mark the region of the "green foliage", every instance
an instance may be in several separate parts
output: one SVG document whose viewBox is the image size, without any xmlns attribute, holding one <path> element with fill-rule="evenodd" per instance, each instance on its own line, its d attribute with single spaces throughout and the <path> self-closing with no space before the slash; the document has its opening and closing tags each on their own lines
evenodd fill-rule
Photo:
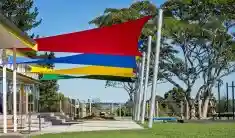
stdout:
<svg viewBox="0 0 235 138">
<path fill-rule="evenodd" d="M 40 111 L 53 112 L 58 111 L 58 105 L 60 98 L 64 97 L 61 94 L 58 95 L 57 91 L 58 89 L 58 85 L 56 80 L 40 80 L 41 84 L 39 85 L 40 93 Z M 54 65 L 52 64 L 40 64 L 40 66 L 49 68 L 53 69 L 54 67 Z M 54 58 L 54 53 L 49 53 L 48 55 L 47 51 L 44 55 L 45 56 L 49 59 Z M 42 77 L 42 74 L 40 74 L 40 77 Z"/>
<path fill-rule="evenodd" d="M 122 117 L 123 116 L 132 116 L 132 115 L 129 109 L 124 106 L 124 107 L 121 108 L 121 112 L 120 111 L 120 107 L 118 108 L 117 108 L 116 112 L 117 116 L 120 116 L 120 112 Z"/>
<path fill-rule="evenodd" d="M 178 88 L 182 89 L 181 85 L 179 85 L 178 81 L 182 81 L 187 87 L 185 90 L 187 99 L 189 100 L 191 91 L 197 79 L 202 78 L 204 84 L 199 88 L 198 93 L 202 93 L 202 98 L 211 95 L 211 90 L 215 83 L 223 77 L 226 76 L 235 71 L 235 66 L 233 62 L 234 58 L 234 45 L 233 34 L 229 30 L 234 24 L 234 14 L 233 5 L 231 0 L 210 0 L 206 1 L 200 0 L 169 0 L 161 6 L 164 10 L 164 35 L 171 41 L 168 45 L 174 45 L 178 49 L 180 54 L 175 59 L 169 66 L 166 66 L 166 70 L 170 73 L 178 78 L 179 80 L 175 81 L 167 76 L 165 78 L 171 83 Z"/>
<path fill-rule="evenodd" d="M 173 89 L 169 91 L 164 94 L 164 99 L 166 99 L 174 101 L 178 103 L 180 103 L 180 102 L 185 100 L 184 96 L 185 98 L 185 91 L 184 93 L 183 89 L 181 89 L 174 87 Z"/>
<path fill-rule="evenodd" d="M 41 22 L 41 20 L 37 20 L 37 17 L 39 13 L 38 10 L 38 8 L 36 6 L 33 10 L 34 4 L 33 6 L 34 2 L 33 0 L 2 0 L 0 1 L 1 13 L 3 14 L 19 28 L 23 31 L 25 32 L 29 31 L 33 28 L 37 27 Z"/>
<path fill-rule="evenodd" d="M 38 27 L 40 24 L 42 20 L 38 20 L 37 18 L 39 13 L 37 7 L 33 6 L 34 2 L 33 0 L 1 0 L 0 3 L 0 10 L 1 14 L 2 14 L 12 22 L 21 30 L 26 33 L 32 29 Z M 32 51 L 28 52 L 22 52 L 23 54 L 28 56 L 29 57 L 33 57 L 37 55 L 36 51 Z M 35 36 L 33 33 L 31 36 L 31 38 L 36 38 L 39 36 Z"/>
</svg>

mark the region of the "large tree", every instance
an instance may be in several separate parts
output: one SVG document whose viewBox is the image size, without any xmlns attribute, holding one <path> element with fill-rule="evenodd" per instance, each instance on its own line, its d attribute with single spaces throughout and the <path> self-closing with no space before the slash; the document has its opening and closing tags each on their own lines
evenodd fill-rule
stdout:
<svg viewBox="0 0 235 138">
<path fill-rule="evenodd" d="M 167 80 L 178 88 L 183 89 L 185 93 L 185 98 L 190 107 L 191 113 L 191 117 L 195 117 L 195 104 L 198 104 L 198 113 L 199 118 L 207 116 L 208 104 L 213 95 L 212 93 L 212 89 L 216 82 L 221 80 L 222 77 L 226 76 L 235 71 L 235 65 L 233 61 L 234 57 L 234 45 L 233 36 L 229 33 L 229 29 L 234 25 L 234 5 L 232 1 L 228 0 L 219 1 L 209 0 L 205 1 L 201 0 L 171 0 L 162 5 L 165 12 L 165 16 L 175 19 L 174 26 L 165 26 L 167 33 L 168 39 L 172 41 L 170 45 L 174 45 L 181 52 L 177 62 L 172 63 L 172 65 L 168 67 L 168 71 L 172 73 L 177 79 L 170 78 L 166 76 Z M 201 79 L 201 85 L 197 92 L 196 98 L 193 99 L 191 95 L 192 89 L 195 83 L 195 81 Z M 183 85 L 179 84 L 179 80 L 183 82 Z"/>
<path fill-rule="evenodd" d="M 137 1 L 139 2 L 135 2 L 132 4 L 127 8 L 115 9 L 117 8 L 108 8 L 104 11 L 103 15 L 99 16 L 88 23 L 94 24 L 98 27 L 107 26 L 120 23 L 127 21 L 136 19 L 140 18 L 144 16 L 152 15 L 154 16 L 156 15 L 158 11 L 157 10 L 156 5 L 155 5 L 148 1 Z M 142 50 L 140 49 L 142 52 L 146 50 L 147 44 L 147 39 L 149 35 L 153 35 L 152 50 L 151 57 L 152 61 L 150 65 L 150 76 L 154 75 L 153 74 L 153 69 L 154 63 L 153 59 L 154 55 L 155 43 L 156 38 L 154 34 L 156 33 L 157 24 L 153 22 L 157 22 L 156 21 L 155 17 L 152 22 L 149 22 L 147 23 L 142 31 L 142 33 L 140 37 L 140 39 L 144 41 Z M 160 69 L 159 76 L 161 79 L 163 75 L 163 72 L 166 76 L 164 68 L 167 63 L 174 57 L 174 53 L 176 53 L 176 51 L 171 47 L 173 46 L 165 45 L 163 44 L 161 50 L 162 48 L 160 55 L 161 58 L 160 63 Z M 115 82 L 111 81 L 107 81 L 106 86 L 110 87 L 114 87 L 123 88 L 128 92 L 130 99 L 131 100 L 133 100 L 133 94 L 136 90 L 136 86 L 132 83 Z M 141 63 L 141 59 L 136 62 Z M 137 74 L 137 78 L 138 76 L 140 74 Z M 151 77 L 149 77 L 150 79 L 151 81 Z"/>
<path fill-rule="evenodd" d="M 33 6 L 34 2 L 33 0 L 1 0 L 0 3 L 1 13 L 4 15 L 11 21 L 19 28 L 23 31 L 25 32 L 29 31 L 33 28 L 37 27 L 41 22 L 41 20 L 37 20 L 37 17 L 39 13 L 37 8 L 36 6 L 33 10 L 34 4 Z"/>
<path fill-rule="evenodd" d="M 0 0 L 0 12 L 8 19 L 12 22 L 21 30 L 26 33 L 32 29 L 38 27 L 40 24 L 42 20 L 41 19 L 39 20 L 37 19 L 39 12 L 38 13 L 38 8 L 34 6 L 34 1 L 32 0 Z M 30 57 L 35 56 L 36 54 L 36 52 L 24 52 L 24 54 Z M 32 38 L 37 37 L 33 34 L 31 34 L 31 36 Z"/>
<path fill-rule="evenodd" d="M 39 86 L 40 92 L 40 111 L 55 112 L 57 112 L 59 108 L 58 109 L 58 104 L 61 99 L 60 98 L 58 92 L 57 94 L 58 86 L 57 81 L 55 80 L 42 80 L 39 82 L 41 82 Z M 43 56 L 49 58 L 47 59 L 55 58 L 54 53 L 47 53 L 47 52 L 43 54 Z M 52 69 L 54 68 L 54 64 L 40 64 L 40 66 Z M 39 77 L 43 76 L 42 75 L 41 73 Z"/>
</svg>

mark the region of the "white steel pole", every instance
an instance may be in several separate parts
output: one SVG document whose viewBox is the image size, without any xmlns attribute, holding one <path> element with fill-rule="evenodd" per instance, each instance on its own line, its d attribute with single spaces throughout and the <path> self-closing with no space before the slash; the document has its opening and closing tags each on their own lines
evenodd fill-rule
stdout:
<svg viewBox="0 0 235 138">
<path fill-rule="evenodd" d="M 14 125 L 14 132 L 18 131 L 17 130 L 17 90 L 16 77 L 17 73 L 15 72 L 17 72 L 16 59 L 16 48 L 13 48 L 13 59 L 14 57 L 13 62 L 13 113 L 14 123 L 13 121 Z"/>
<path fill-rule="evenodd" d="M 159 57 L 160 50 L 161 36 L 162 21 L 163 15 L 163 10 L 161 9 L 159 9 L 158 18 L 158 25 L 157 36 L 155 52 L 155 63 L 154 67 L 153 84 L 151 94 L 150 112 L 149 122 L 148 127 L 151 128 L 152 128 L 153 121 L 153 117 L 155 105 L 156 88 L 157 84 L 158 71 Z"/>
<path fill-rule="evenodd" d="M 89 99 L 89 114 L 91 117 L 92 113 L 92 108 L 91 103 L 91 99 Z"/>
<path fill-rule="evenodd" d="M 139 90 L 137 102 L 138 103 L 137 114 L 137 121 L 140 121 L 141 105 L 142 98 L 143 88 L 144 74 L 145 62 L 146 58 L 146 54 L 144 51 L 143 54 L 141 66 L 140 82 L 139 88 L 140 86 Z"/>
<path fill-rule="evenodd" d="M 138 100 L 139 86 L 140 79 L 139 76 L 140 65 L 138 63 L 137 66 L 137 72 L 136 73 L 137 79 L 134 85 L 135 85 L 134 100 L 134 120 L 137 121 L 137 114 L 138 104 Z"/>
<path fill-rule="evenodd" d="M 151 52 L 151 48 L 152 36 L 149 36 L 148 38 L 148 42 L 147 57 L 146 69 L 145 76 L 144 89 L 143 93 L 143 97 L 142 110 L 141 118 L 141 122 L 143 125 L 145 120 L 146 104 L 146 97 L 148 85 L 149 74 L 150 58 Z"/>
<path fill-rule="evenodd" d="M 2 79 L 3 79 L 2 83 L 3 87 L 3 104 L 2 102 L 3 108 L 3 133 L 7 133 L 7 88 L 6 73 L 6 67 L 7 63 L 6 59 L 7 57 L 5 49 L 3 49 L 3 53 L 1 54 L 3 54 L 2 58 L 3 66 L 3 72 L 2 76 L 3 75 Z"/>
<path fill-rule="evenodd" d="M 111 104 L 111 114 L 115 113 L 113 111 L 113 101 Z"/>
</svg>

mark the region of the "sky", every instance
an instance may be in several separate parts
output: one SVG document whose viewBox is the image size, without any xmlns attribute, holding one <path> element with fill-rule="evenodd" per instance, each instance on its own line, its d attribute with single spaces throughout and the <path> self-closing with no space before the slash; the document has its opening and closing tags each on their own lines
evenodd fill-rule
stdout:
<svg viewBox="0 0 235 138">
<path fill-rule="evenodd" d="M 42 23 L 36 28 L 32 30 L 32 32 L 43 37 L 78 31 L 86 30 L 95 27 L 88 24 L 89 21 L 102 14 L 106 8 L 122 8 L 127 7 L 136 0 L 81 0 L 35 0 L 34 5 L 38 8 L 39 12 L 38 18 L 42 19 Z M 99 98 L 103 102 L 125 102 L 128 100 L 128 96 L 127 92 L 123 89 L 119 88 L 105 88 L 105 81 L 96 80 L 76 79 L 72 79 L 68 80 L 58 80 L 59 88 L 59 92 L 61 92 L 67 96 L 78 99 L 87 101 L 88 99 Z M 162 95 L 173 87 L 170 83 L 167 83 L 157 85 L 157 94 Z M 56 69 L 76 67 L 76 65 L 62 64 L 55 64 Z M 152 2 L 158 6 L 164 2 L 164 0 L 152 0 Z M 66 56 L 72 54 L 64 53 L 56 53 L 56 56 Z M 225 78 L 225 81 L 231 82 L 233 78 L 231 76 Z M 148 90 L 147 97 L 151 96 L 150 95 L 150 87 Z M 199 81 L 194 89 L 195 91 L 200 81 Z"/>
</svg>

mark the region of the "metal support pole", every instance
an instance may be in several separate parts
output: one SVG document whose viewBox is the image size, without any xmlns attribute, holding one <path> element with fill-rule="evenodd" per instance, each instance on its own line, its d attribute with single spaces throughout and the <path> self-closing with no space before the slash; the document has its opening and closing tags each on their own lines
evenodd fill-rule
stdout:
<svg viewBox="0 0 235 138">
<path fill-rule="evenodd" d="M 14 57 L 13 62 L 13 114 L 14 122 L 13 120 L 14 126 L 14 132 L 18 131 L 17 130 L 17 90 L 16 77 L 17 73 L 15 72 L 17 72 L 16 57 L 16 48 L 13 48 L 13 59 Z"/>
<path fill-rule="evenodd" d="M 113 114 L 113 103 L 111 103 L 111 114 Z"/>
<path fill-rule="evenodd" d="M 227 110 L 227 114 L 229 111 L 229 92 L 228 87 L 229 89 L 228 83 L 226 83 L 226 91 L 227 97 L 226 95 L 227 99 L 226 97 L 227 108 L 226 106 Z M 229 121 L 229 116 L 227 118 Z"/>
<path fill-rule="evenodd" d="M 154 67 L 153 84 L 151 94 L 150 112 L 149 122 L 148 127 L 151 128 L 152 128 L 153 121 L 153 117 L 155 105 L 156 89 L 158 76 L 158 72 L 159 56 L 160 52 L 161 36 L 162 21 L 163 15 L 163 10 L 161 9 L 159 9 L 158 18 L 158 25 L 157 36 L 155 52 L 155 63 Z"/>
<path fill-rule="evenodd" d="M 148 39 L 148 43 L 147 58 L 146 68 L 145 77 L 144 87 L 143 96 L 142 111 L 141 118 L 141 122 L 143 125 L 145 120 L 146 104 L 146 97 L 148 86 L 149 73 L 150 59 L 151 50 L 152 36 L 149 36 Z"/>
<path fill-rule="evenodd" d="M 91 99 L 89 99 L 89 113 L 90 117 L 92 114 L 92 110 Z"/>
<path fill-rule="evenodd" d="M 220 102 L 220 83 L 218 81 L 218 102 L 219 106 L 218 109 L 218 113 L 219 119 L 221 119 L 220 114 L 220 105 L 221 107 Z"/>
<path fill-rule="evenodd" d="M 137 110 L 137 121 L 140 121 L 141 107 L 142 98 L 144 86 L 143 87 L 144 76 L 144 72 L 145 68 L 144 70 L 145 66 L 146 54 L 144 51 L 143 54 L 141 66 L 141 71 L 140 78 L 141 76 L 140 81 L 140 86 L 138 87 L 140 87 L 138 96 L 139 98 L 137 100 L 138 107 Z"/>
<path fill-rule="evenodd" d="M 7 66 L 6 68 L 7 63 L 6 59 L 7 57 L 5 49 L 3 49 L 2 62 L 3 62 L 2 67 L 3 65 L 2 84 L 3 86 L 2 87 L 3 91 L 2 89 L 3 93 L 3 102 L 2 100 L 3 104 L 2 102 L 3 110 L 3 133 L 7 133 L 7 87 L 6 74 L 6 70 Z"/>
<path fill-rule="evenodd" d="M 135 87 L 134 98 L 135 96 L 134 101 L 134 120 L 137 121 L 137 109 L 138 103 L 137 105 L 138 97 L 138 89 L 139 85 L 138 87 L 139 82 L 139 78 L 138 78 L 135 84 Z"/>
<path fill-rule="evenodd" d="M 234 110 L 234 103 L 235 105 L 234 100 L 235 96 L 234 95 L 234 89 L 235 85 L 234 87 L 234 81 L 232 81 L 232 104 L 233 118 L 234 121 L 235 117 L 235 110 L 234 112 L 235 108 Z"/>
<path fill-rule="evenodd" d="M 29 115 L 28 118 L 28 123 L 29 131 L 29 135 L 31 132 L 31 109 L 28 114 Z"/>
</svg>

